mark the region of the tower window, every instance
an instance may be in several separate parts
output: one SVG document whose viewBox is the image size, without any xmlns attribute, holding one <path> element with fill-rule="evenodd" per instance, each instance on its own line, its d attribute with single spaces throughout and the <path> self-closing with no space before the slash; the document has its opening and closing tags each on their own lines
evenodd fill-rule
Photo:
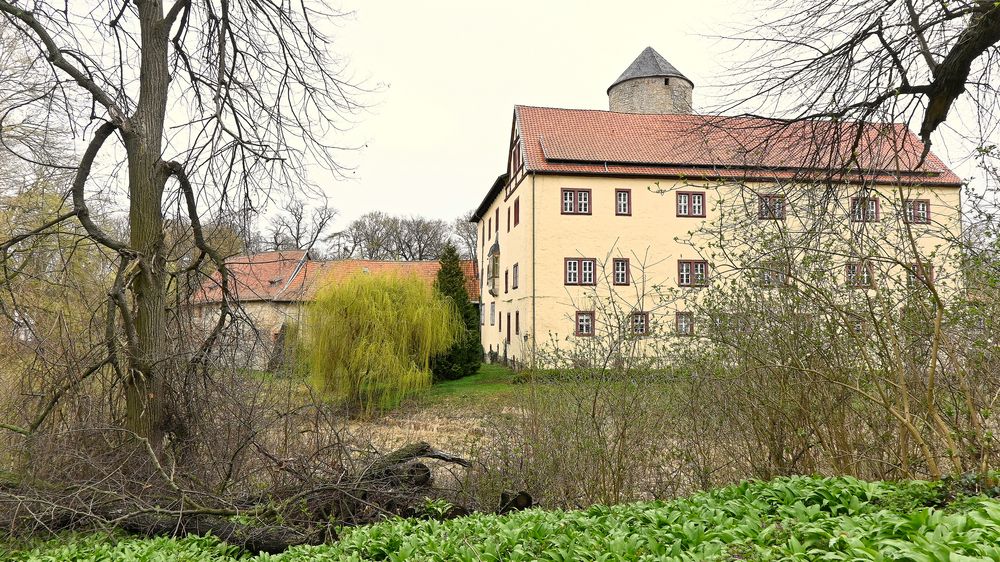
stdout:
<svg viewBox="0 0 1000 562">
<path fill-rule="evenodd" d="M 665 78 L 664 80 L 664 84 L 667 85 L 671 84 L 670 83 L 669 78 Z"/>
</svg>

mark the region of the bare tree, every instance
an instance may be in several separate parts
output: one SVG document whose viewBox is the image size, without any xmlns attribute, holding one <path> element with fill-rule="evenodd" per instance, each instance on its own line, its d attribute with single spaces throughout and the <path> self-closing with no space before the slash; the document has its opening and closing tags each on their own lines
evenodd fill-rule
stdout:
<svg viewBox="0 0 1000 562">
<path fill-rule="evenodd" d="M 299 4 L 256 0 L 229 0 L 218 4 L 205 0 L 176 0 L 166 5 L 157 1 L 113 1 L 92 9 L 60 2 L 0 2 L 0 13 L 35 50 L 33 65 L 47 67 L 45 96 L 35 103 L 65 108 L 70 125 L 91 138 L 74 169 L 72 207 L 34 230 L 40 232 L 72 219 L 80 222 L 89 237 L 118 258 L 118 273 L 107 288 L 108 355 L 83 373 L 93 373 L 103 365 L 124 365 L 125 425 L 159 447 L 167 424 L 168 326 L 173 309 L 167 301 L 172 277 L 164 245 L 165 211 L 173 201 L 190 222 L 199 262 L 210 258 L 226 279 L 223 257 L 206 243 L 200 215 L 205 204 L 251 210 L 276 181 L 288 182 L 306 159 L 316 160 L 336 172 L 340 169 L 334 148 L 320 135 L 342 127 L 356 89 L 339 76 L 340 68 L 329 56 L 329 39 L 319 25 L 332 16 Z M 98 188 L 112 189 L 119 178 L 93 175 L 94 165 L 119 153 L 124 156 L 115 163 L 129 201 L 127 239 L 115 236 L 100 226 L 89 201 Z M 195 368 L 204 362 L 232 314 L 224 299 L 218 324 L 187 361 Z M 109 143 L 119 144 L 120 152 L 112 151 Z M 119 329 L 124 343 L 119 349 Z"/>
<path fill-rule="evenodd" d="M 394 244 L 394 236 L 397 229 L 397 219 L 379 211 L 371 211 L 352 221 L 344 231 L 336 233 L 330 237 L 330 241 L 334 248 L 334 253 L 343 258 L 358 257 L 364 259 L 381 260 L 394 259 L 396 256 Z"/>
<path fill-rule="evenodd" d="M 477 240 L 478 236 L 476 223 L 471 220 L 474 213 L 474 209 L 454 219 L 452 226 L 452 233 L 457 243 L 456 246 L 459 250 L 462 257 L 468 259 L 477 260 Z"/>
<path fill-rule="evenodd" d="M 830 415 L 810 421 L 807 414 L 795 423 L 812 425 L 803 441 L 777 439 L 772 458 L 812 454 L 788 450 L 820 439 L 838 461 L 866 458 L 906 476 L 920 469 L 932 476 L 986 467 L 996 448 L 981 416 L 993 406 L 994 389 L 969 352 L 963 286 L 963 209 L 949 206 L 932 220 L 914 220 L 908 201 L 924 174 L 941 163 L 930 156 L 931 142 L 943 139 L 942 125 L 959 110 L 962 141 L 968 154 L 986 162 L 995 145 L 997 92 L 995 85 L 1000 39 L 1000 8 L 994 1 L 837 0 L 815 3 L 788 0 L 767 3 L 764 18 L 739 38 L 741 47 L 758 48 L 733 74 L 736 96 L 723 110 L 738 108 L 780 117 L 736 136 L 755 139 L 741 149 L 750 164 L 785 162 L 799 169 L 794 178 L 775 186 L 767 197 L 747 180 L 720 210 L 721 219 L 698 232 L 719 273 L 713 284 L 727 285 L 726 277 L 738 277 L 715 310 L 703 310 L 703 314 L 720 316 L 717 342 L 732 346 L 731 364 L 747 374 L 745 387 L 758 389 L 756 375 L 767 373 L 759 392 L 764 401 L 780 395 L 804 404 L 821 394 L 797 394 L 803 381 L 815 382 L 835 405 L 843 402 L 834 388 L 875 405 L 883 417 L 868 417 L 873 434 L 895 424 L 896 449 L 883 447 L 864 452 L 847 450 L 853 429 Z M 880 225 L 856 218 L 857 209 L 838 208 L 846 193 L 892 210 Z M 733 134 L 740 119 L 722 119 L 705 127 Z M 914 123 L 922 143 L 910 140 L 898 123 Z M 896 181 L 879 189 L 873 170 L 891 175 Z M 767 331 L 804 336 L 769 342 Z M 781 218 L 774 217 L 764 201 L 780 201 Z M 917 242 L 930 236 L 942 240 L 934 249 Z M 788 419 L 788 411 L 774 409 L 763 416 Z M 796 209 L 785 228 L 785 208 Z M 747 283 L 764 287 L 747 295 Z"/>
<path fill-rule="evenodd" d="M 55 102 L 49 94 L 49 83 L 38 75 L 44 71 L 43 65 L 29 55 L 30 42 L 18 35 L 16 29 L 5 20 L 0 19 L 0 49 L 5 55 L 0 60 L 0 193 L 5 194 L 19 192 L 43 182 L 53 185 L 68 182 L 72 163 L 69 157 L 71 149 L 68 139 L 70 135 L 66 121 L 61 118 L 59 105 L 37 104 L 40 100 Z"/>
<path fill-rule="evenodd" d="M 934 0 L 829 0 L 821 2 L 784 1 L 768 2 L 766 19 L 740 38 L 746 47 L 759 47 L 749 64 L 756 72 L 746 73 L 747 64 L 741 64 L 735 85 L 747 94 L 732 105 L 743 105 L 750 101 L 763 107 L 783 109 L 787 117 L 798 119 L 821 117 L 867 122 L 919 120 L 919 135 L 929 149 L 932 136 L 962 96 L 983 114 L 992 116 L 997 100 L 994 75 L 998 61 L 997 45 L 1000 40 L 1000 7 L 990 0 L 963 0 L 945 3 Z M 979 125 L 989 128 L 993 123 L 984 122 Z"/>
<path fill-rule="evenodd" d="M 428 260 L 437 259 L 448 241 L 449 231 L 447 224 L 441 220 L 414 216 L 406 217 L 395 217 L 380 211 L 372 211 L 351 222 L 345 230 L 330 235 L 327 239 L 333 255 L 342 258 L 354 257 L 373 260 Z"/>
<path fill-rule="evenodd" d="M 410 216 L 396 220 L 396 229 L 394 235 L 394 243 L 397 255 L 401 259 L 409 261 L 438 259 L 448 240 L 449 233 L 447 224 L 443 221 L 438 219 L 430 219 L 414 216 Z"/>
<path fill-rule="evenodd" d="M 284 207 L 281 212 L 271 219 L 267 231 L 268 241 L 268 249 L 275 250 L 300 249 L 312 249 L 336 215 L 336 211 L 329 207 L 325 206 L 310 210 L 306 208 L 303 202 L 298 200 L 293 200 Z"/>
</svg>

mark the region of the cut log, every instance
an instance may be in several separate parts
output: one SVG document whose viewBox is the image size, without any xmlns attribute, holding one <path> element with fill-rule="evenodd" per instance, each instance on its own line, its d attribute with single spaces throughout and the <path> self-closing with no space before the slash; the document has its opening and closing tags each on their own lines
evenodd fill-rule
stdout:
<svg viewBox="0 0 1000 562">
<path fill-rule="evenodd" d="M 459 456 L 435 449 L 427 442 L 415 442 L 407 445 L 385 455 L 377 460 L 365 471 L 363 478 L 378 478 L 394 467 L 419 458 L 430 458 L 456 464 L 465 467 L 472 466 L 469 461 Z"/>
<path fill-rule="evenodd" d="M 425 464 L 418 461 L 411 461 L 404 464 L 397 465 L 386 468 L 382 473 L 383 477 L 387 478 L 392 485 L 404 485 L 412 487 L 425 487 L 431 485 L 433 479 L 431 469 Z"/>
<path fill-rule="evenodd" d="M 297 528 L 273 525 L 249 525 L 234 522 L 226 518 L 204 515 L 182 516 L 181 517 L 150 514 L 135 514 L 127 517 L 119 524 L 119 528 L 131 534 L 147 536 L 166 536 L 181 537 L 189 535 L 202 535 L 210 533 L 226 543 L 237 546 L 252 554 L 263 552 L 274 554 L 282 552 L 291 546 L 323 544 L 325 538 L 321 532 L 306 532 Z"/>
<path fill-rule="evenodd" d="M 496 512 L 499 514 L 504 514 L 516 511 L 530 508 L 533 504 L 533 498 L 526 491 L 522 491 L 512 495 L 506 492 L 501 493 L 500 505 Z"/>
</svg>

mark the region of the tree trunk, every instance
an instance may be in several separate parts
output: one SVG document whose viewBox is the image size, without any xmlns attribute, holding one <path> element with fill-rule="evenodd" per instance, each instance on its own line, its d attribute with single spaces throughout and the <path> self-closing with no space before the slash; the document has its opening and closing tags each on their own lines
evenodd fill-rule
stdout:
<svg viewBox="0 0 1000 562">
<path fill-rule="evenodd" d="M 126 402 L 126 426 L 142 437 L 149 439 L 157 450 L 163 436 L 165 382 L 162 371 L 166 352 L 165 267 L 163 230 L 162 195 L 168 174 L 161 160 L 162 143 L 169 77 L 167 54 L 167 32 L 163 19 L 163 6 L 159 0 L 137 2 L 141 34 L 139 98 L 135 112 L 129 119 L 131 126 L 124 138 L 128 159 L 130 208 L 130 245 L 138 254 L 140 269 L 131 286 L 135 309 L 133 338 L 129 359 L 129 377 L 125 384 Z"/>
<path fill-rule="evenodd" d="M 249 525 L 235 522 L 223 517 L 209 516 L 191 516 L 177 517 L 152 514 L 140 514 L 127 517 L 119 524 L 119 528 L 129 533 L 145 536 L 166 536 L 181 537 L 191 535 L 204 535 L 210 533 L 229 544 L 238 546 L 248 553 L 254 555 L 263 552 L 274 554 L 280 553 L 292 546 L 322 544 L 325 538 L 323 533 L 285 526 L 275 525 Z"/>
</svg>

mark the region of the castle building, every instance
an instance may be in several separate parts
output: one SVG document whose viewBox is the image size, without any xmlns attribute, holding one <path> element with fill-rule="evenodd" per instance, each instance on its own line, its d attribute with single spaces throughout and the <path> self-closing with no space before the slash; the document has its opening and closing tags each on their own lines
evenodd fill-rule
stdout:
<svg viewBox="0 0 1000 562">
<path fill-rule="evenodd" d="M 229 339 L 223 342 L 239 361 L 250 368 L 261 370 L 269 369 L 280 348 L 276 348 L 286 330 L 299 328 L 307 319 L 308 305 L 314 301 L 319 291 L 328 285 L 342 283 L 357 275 L 374 275 L 415 278 L 432 287 L 440 268 L 440 261 L 390 261 L 355 259 L 324 260 L 316 258 L 307 250 L 285 250 L 233 256 L 226 260 L 229 282 L 227 298 L 231 309 L 240 321 L 227 335 Z M 201 330 L 211 330 L 218 320 L 223 294 L 220 274 L 216 272 L 202 284 L 192 297 L 190 309 L 192 319 Z M 475 264 L 472 260 L 460 260 L 460 266 L 466 279 L 466 289 L 474 303 L 479 301 Z"/>
<path fill-rule="evenodd" d="M 751 291 L 765 291 L 784 284 L 810 247 L 822 255 L 819 278 L 850 295 L 868 295 L 882 287 L 896 288 L 918 276 L 933 276 L 943 283 L 957 283 L 953 255 L 945 242 L 960 233 L 961 180 L 902 124 L 791 121 L 693 113 L 693 82 L 651 48 L 646 48 L 608 89 L 609 111 L 514 106 L 506 171 L 495 180 L 473 216 L 478 229 L 483 348 L 492 356 L 530 363 L 544 345 L 593 336 L 611 324 L 608 302 L 637 336 L 656 332 L 671 337 L 698 336 L 708 323 L 696 311 L 713 286 L 743 274 Z M 795 252 L 778 252 L 769 241 L 796 238 Z M 899 242 L 882 248 L 861 248 L 861 232 L 869 239 Z M 912 244 L 904 243 L 903 231 L 914 233 Z"/>
</svg>

